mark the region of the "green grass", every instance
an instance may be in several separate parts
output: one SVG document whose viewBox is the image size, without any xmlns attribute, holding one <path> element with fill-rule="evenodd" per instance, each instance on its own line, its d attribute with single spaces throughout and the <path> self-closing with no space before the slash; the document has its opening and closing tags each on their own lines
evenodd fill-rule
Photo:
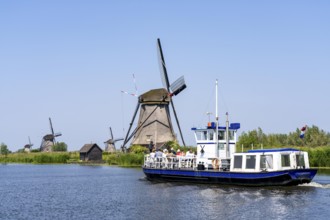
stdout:
<svg viewBox="0 0 330 220">
<path fill-rule="evenodd" d="M 49 152 L 51 153 L 45 152 L 39 152 L 37 153 L 14 153 L 6 155 L 0 155 L 0 163 L 33 163 L 37 164 L 52 163 L 62 163 L 60 164 L 66 163 L 70 160 L 78 160 L 76 159 L 80 157 L 78 152 Z"/>
<path fill-rule="evenodd" d="M 131 167 L 142 166 L 144 161 L 144 154 L 142 153 L 125 153 L 127 154 L 121 153 L 115 153 L 113 154 L 103 154 L 103 160 L 104 160 L 110 165 L 116 165 L 126 167 Z"/>
</svg>

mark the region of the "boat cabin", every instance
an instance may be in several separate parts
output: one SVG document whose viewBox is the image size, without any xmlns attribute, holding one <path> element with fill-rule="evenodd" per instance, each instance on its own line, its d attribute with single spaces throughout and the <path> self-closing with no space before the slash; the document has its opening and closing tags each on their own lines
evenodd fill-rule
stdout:
<svg viewBox="0 0 330 220">
<path fill-rule="evenodd" d="M 197 164 L 203 164 L 208 168 L 214 167 L 214 162 L 217 158 L 223 161 L 224 166 L 226 162 L 229 170 L 230 156 L 236 152 L 237 131 L 240 127 L 240 123 L 234 123 L 228 124 L 228 133 L 227 135 L 226 129 L 227 131 L 227 126 L 218 126 L 218 129 L 216 129 L 216 122 L 209 123 L 205 128 L 191 128 L 194 132 L 197 146 Z M 218 138 L 217 134 L 218 132 Z"/>
<path fill-rule="evenodd" d="M 302 169 L 309 168 L 309 164 L 308 153 L 300 151 L 296 149 L 288 148 L 281 149 L 270 149 L 250 150 L 245 153 L 236 153 L 232 155 L 232 159 L 230 167 L 230 171 L 234 171 L 241 172 L 241 171 L 248 172 L 273 171 L 293 169 Z"/>
</svg>

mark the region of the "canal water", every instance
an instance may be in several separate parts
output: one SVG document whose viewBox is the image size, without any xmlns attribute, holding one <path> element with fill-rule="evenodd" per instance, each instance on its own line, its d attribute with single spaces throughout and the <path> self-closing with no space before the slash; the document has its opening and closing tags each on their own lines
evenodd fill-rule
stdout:
<svg viewBox="0 0 330 220">
<path fill-rule="evenodd" d="M 163 219 L 169 220 L 176 219 L 299 219 L 329 219 L 330 213 L 330 173 L 320 171 L 311 184 L 293 187 L 260 187 L 254 188 L 166 183 L 153 183 L 146 180 L 141 168 L 125 168 L 106 166 L 58 165 L 42 165 L 0 164 L 0 219 L 118 219 L 150 219 L 154 220 Z"/>
</svg>

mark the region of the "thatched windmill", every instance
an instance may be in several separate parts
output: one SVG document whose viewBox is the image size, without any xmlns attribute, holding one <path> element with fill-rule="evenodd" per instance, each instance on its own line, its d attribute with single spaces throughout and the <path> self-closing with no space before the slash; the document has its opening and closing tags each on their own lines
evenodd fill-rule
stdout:
<svg viewBox="0 0 330 220">
<path fill-rule="evenodd" d="M 186 86 L 183 76 L 170 85 L 160 41 L 160 39 L 157 40 L 161 76 L 164 88 L 153 89 L 139 96 L 137 106 L 135 111 L 128 131 L 122 146 L 123 150 L 130 139 L 133 138 L 131 145 L 137 145 L 148 146 L 152 144 L 157 148 L 158 148 L 165 144 L 166 142 L 176 140 L 176 136 L 173 130 L 172 122 L 171 121 L 169 105 L 171 105 L 178 127 L 183 145 L 185 145 L 180 126 L 173 102 L 173 96 L 178 94 L 187 87 Z M 131 134 L 130 132 L 135 118 L 139 109 L 140 109 L 139 120 L 137 126 Z"/>
<path fill-rule="evenodd" d="M 28 137 L 29 141 L 29 144 L 26 144 L 24 147 L 24 151 L 26 152 L 30 152 L 33 145 L 31 142 L 30 137 Z"/>
<path fill-rule="evenodd" d="M 51 134 L 48 134 L 43 137 L 42 140 L 40 148 L 40 151 L 49 152 L 53 151 L 52 150 L 52 146 L 56 144 L 56 140 L 55 137 L 58 137 L 62 135 L 61 133 L 55 133 L 53 127 L 52 122 L 50 117 L 49 120 L 51 132 Z"/>
<path fill-rule="evenodd" d="M 111 127 L 110 128 L 110 136 L 111 138 L 104 142 L 106 146 L 105 147 L 105 152 L 110 152 L 112 153 L 116 151 L 115 143 L 118 141 L 120 141 L 124 139 L 122 138 L 114 139 L 114 138 Z"/>
</svg>

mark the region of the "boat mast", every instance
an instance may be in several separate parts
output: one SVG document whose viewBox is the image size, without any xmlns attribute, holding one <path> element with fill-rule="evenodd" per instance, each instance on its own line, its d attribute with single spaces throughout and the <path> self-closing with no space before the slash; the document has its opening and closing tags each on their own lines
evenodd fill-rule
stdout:
<svg viewBox="0 0 330 220">
<path fill-rule="evenodd" d="M 219 147 L 218 138 L 218 125 L 219 127 L 218 122 L 218 81 L 216 78 L 216 110 L 215 108 L 216 115 L 215 113 L 216 117 L 216 139 L 215 137 L 216 145 L 216 152 L 219 152 L 218 145 Z M 220 156 L 219 154 L 218 157 Z"/>
<path fill-rule="evenodd" d="M 230 157 L 229 152 L 229 125 L 228 112 L 226 112 L 226 158 L 229 158 Z"/>
</svg>

